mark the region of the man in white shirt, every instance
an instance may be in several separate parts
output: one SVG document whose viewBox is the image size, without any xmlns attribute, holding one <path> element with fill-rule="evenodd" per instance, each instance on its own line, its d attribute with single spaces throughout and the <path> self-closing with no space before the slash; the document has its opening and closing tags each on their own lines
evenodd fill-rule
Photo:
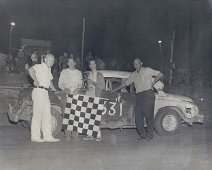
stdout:
<svg viewBox="0 0 212 170">
<path fill-rule="evenodd" d="M 63 112 L 64 112 L 66 97 L 66 93 L 71 93 L 78 94 L 82 85 L 82 79 L 83 79 L 81 71 L 80 71 L 75 68 L 76 64 L 76 61 L 74 57 L 68 59 L 68 64 L 69 68 L 65 69 L 63 69 L 60 75 L 58 84 L 59 88 L 65 92 L 62 96 L 61 102 L 63 106 L 62 107 Z M 65 131 L 66 139 L 68 142 L 71 138 L 71 133 L 70 133 L 67 131 Z M 78 133 L 72 132 L 72 138 L 77 138 L 77 134 Z"/>
<path fill-rule="evenodd" d="M 63 90 L 71 92 L 77 94 L 82 86 L 82 75 L 81 71 L 80 71 L 75 68 L 76 64 L 76 62 L 74 58 L 69 58 L 68 60 L 68 64 L 69 68 L 65 69 L 63 69 L 60 75 L 58 85 L 61 90 Z"/>
<path fill-rule="evenodd" d="M 53 91 L 57 91 L 56 90 L 52 82 L 53 77 L 52 76 L 51 72 L 51 68 L 54 63 L 54 56 L 50 54 L 48 55 L 47 55 L 44 61 L 45 62 L 41 64 L 37 64 L 33 66 L 29 69 L 29 73 L 31 77 L 34 81 L 34 85 L 35 87 L 32 92 L 33 108 L 33 112 L 31 128 L 31 141 L 36 142 L 57 142 L 60 140 L 58 139 L 53 138 L 51 130 L 51 112 L 50 110 L 51 106 L 48 92 L 49 86 Z M 43 139 L 41 139 L 41 130 L 43 134 Z"/>
</svg>

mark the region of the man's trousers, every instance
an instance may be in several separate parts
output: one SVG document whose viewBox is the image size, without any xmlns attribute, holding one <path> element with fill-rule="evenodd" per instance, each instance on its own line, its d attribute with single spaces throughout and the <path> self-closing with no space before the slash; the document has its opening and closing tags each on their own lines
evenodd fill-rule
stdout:
<svg viewBox="0 0 212 170">
<path fill-rule="evenodd" d="M 155 97 L 154 92 L 151 90 L 146 90 L 148 91 L 141 92 L 136 94 L 136 102 L 135 113 L 135 117 L 136 127 L 139 134 L 140 135 L 143 137 L 148 136 L 146 137 L 153 138 L 154 130 L 154 113 Z M 145 118 L 147 125 L 147 131 L 145 130 L 144 125 L 144 118 Z"/>
<path fill-rule="evenodd" d="M 51 125 L 51 110 L 50 112 L 51 106 L 48 91 L 44 89 L 38 88 L 34 88 L 32 92 L 33 108 L 33 112 L 31 128 L 31 139 L 40 139 L 41 137 L 41 132 L 43 132 L 43 138 L 46 139 L 50 139 L 52 138 Z"/>
</svg>

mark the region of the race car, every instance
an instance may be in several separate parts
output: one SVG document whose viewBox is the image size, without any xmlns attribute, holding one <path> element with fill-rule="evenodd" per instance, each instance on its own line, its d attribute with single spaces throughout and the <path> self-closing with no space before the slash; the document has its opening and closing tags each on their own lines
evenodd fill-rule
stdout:
<svg viewBox="0 0 212 170">
<path fill-rule="evenodd" d="M 106 99 L 104 104 L 104 108 L 102 113 L 101 128 L 108 128 L 112 129 L 117 128 L 135 128 L 135 90 L 133 84 L 116 92 L 111 92 L 111 91 L 130 76 L 131 72 L 119 71 L 106 70 L 102 70 L 98 72 L 102 73 L 105 79 L 105 85 L 106 89 L 102 93 L 101 97 Z M 185 122 L 191 125 L 195 122 L 203 123 L 204 118 L 205 117 L 199 114 L 199 110 L 197 106 L 192 99 L 188 98 L 188 97 L 165 93 L 163 90 L 164 85 L 160 81 L 154 85 L 155 89 L 155 96 L 156 96 L 154 112 L 155 118 L 155 123 L 154 127 L 157 133 L 161 135 L 171 135 L 176 134 L 179 130 L 182 123 Z M 30 125 L 32 114 L 32 103 L 31 94 L 32 88 L 25 88 L 20 92 L 18 101 L 14 104 L 9 104 L 9 109 L 8 116 L 11 121 L 17 122 L 21 121 L 24 126 Z M 52 117 L 52 130 L 54 137 L 61 131 L 62 125 L 62 117 L 63 117 L 61 100 L 60 96 L 59 96 L 52 92 L 50 92 L 51 109 Z"/>
</svg>

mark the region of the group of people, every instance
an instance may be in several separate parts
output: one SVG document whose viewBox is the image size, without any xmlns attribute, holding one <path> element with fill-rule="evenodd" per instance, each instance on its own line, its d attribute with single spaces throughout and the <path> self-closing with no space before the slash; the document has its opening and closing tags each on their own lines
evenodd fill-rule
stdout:
<svg viewBox="0 0 212 170">
<path fill-rule="evenodd" d="M 83 78 L 82 73 L 82 72 L 77 69 L 76 66 L 76 59 L 72 56 L 70 56 L 67 60 L 67 62 L 68 68 L 62 70 L 59 77 L 58 86 L 61 90 L 65 92 L 65 96 L 61 97 L 64 99 L 67 93 L 80 94 L 84 94 L 90 96 L 95 96 L 100 97 L 101 95 L 101 91 L 106 88 L 105 87 L 105 81 L 103 75 L 99 72 L 97 71 L 96 66 L 96 62 L 94 58 L 92 58 L 88 61 L 89 67 L 91 71 L 88 74 L 87 78 Z M 69 140 L 72 138 L 77 137 L 77 134 L 73 133 L 70 135 L 67 131 L 66 134 L 66 139 Z M 85 92 L 83 88 L 84 84 L 83 80 L 84 81 L 86 81 L 87 85 L 87 89 Z M 101 136 L 99 136 L 97 140 L 101 140 Z M 90 135 L 87 139 L 91 139 Z"/>
<path fill-rule="evenodd" d="M 54 92 L 56 89 L 52 82 L 53 77 L 51 72 L 51 68 L 54 63 L 54 56 L 51 54 L 46 54 L 45 58 L 43 63 L 34 65 L 29 69 L 29 73 L 34 82 L 35 89 L 34 87 L 32 94 L 33 106 L 33 113 L 31 129 L 31 141 L 38 142 L 56 142 L 60 140 L 54 138 L 51 133 L 51 125 L 50 121 L 51 119 L 50 106 L 50 102 L 48 92 L 49 86 Z M 89 66 L 91 70 L 89 73 L 87 78 L 83 80 L 82 73 L 80 70 L 76 69 L 76 60 L 73 56 L 69 56 L 67 62 L 68 68 L 63 69 L 60 74 L 58 85 L 59 88 L 67 94 L 68 93 L 78 94 L 82 92 L 81 90 L 83 86 L 83 81 L 87 81 L 88 89 L 84 94 L 91 96 L 100 96 L 102 91 L 105 87 L 105 83 L 103 75 L 97 71 L 96 67 L 96 63 L 94 58 L 89 60 Z M 41 138 L 41 130 L 43 134 L 43 138 Z M 100 140 L 102 139 L 97 139 Z"/>
<path fill-rule="evenodd" d="M 56 139 L 52 136 L 51 129 L 51 123 L 50 102 L 48 92 L 49 86 L 53 91 L 57 91 L 52 82 L 53 77 L 51 72 L 51 68 L 54 63 L 54 56 L 51 54 L 47 54 L 45 58 L 43 63 L 32 66 L 29 70 L 30 75 L 34 81 L 34 85 L 35 87 L 32 92 L 33 108 L 33 113 L 31 129 L 31 141 L 38 142 L 58 142 L 60 139 Z M 122 83 L 119 87 L 115 88 L 112 92 L 114 92 L 132 83 L 134 83 L 136 91 L 136 97 L 135 118 L 136 126 L 139 136 L 139 140 L 142 139 L 149 141 L 153 140 L 154 129 L 153 131 L 154 119 L 154 109 L 155 97 L 153 91 L 153 87 L 156 82 L 164 75 L 158 71 L 154 70 L 150 68 L 144 67 L 142 62 L 138 57 L 134 61 L 135 70 L 127 80 Z M 97 71 L 96 66 L 96 61 L 93 59 L 88 60 L 90 71 L 87 78 L 83 79 L 82 72 L 76 69 L 76 59 L 72 56 L 73 57 L 68 57 L 67 62 L 68 68 L 63 69 L 60 74 L 58 85 L 61 90 L 65 92 L 65 94 L 70 93 L 76 94 L 80 93 L 82 86 L 84 80 L 88 82 L 88 89 L 85 94 L 91 96 L 101 96 L 102 89 L 105 89 L 105 81 L 103 75 Z M 144 117 L 147 124 L 147 129 L 144 128 Z M 155 77 L 154 81 L 152 83 L 152 77 Z M 101 140 L 101 136 L 99 136 L 97 140 Z M 40 134 L 42 130 L 43 135 Z M 92 138 L 88 136 L 87 138 Z"/>
</svg>

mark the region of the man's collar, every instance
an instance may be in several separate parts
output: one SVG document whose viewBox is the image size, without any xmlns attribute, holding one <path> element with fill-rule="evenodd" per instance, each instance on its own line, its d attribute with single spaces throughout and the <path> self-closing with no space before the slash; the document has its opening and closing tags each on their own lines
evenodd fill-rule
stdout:
<svg viewBox="0 0 212 170">
<path fill-rule="evenodd" d="M 51 68 L 47 66 L 48 65 L 44 62 L 42 63 L 44 66 L 45 67 L 49 70 L 51 70 Z"/>
<path fill-rule="evenodd" d="M 75 68 L 71 69 L 69 68 L 70 71 L 75 71 L 77 69 Z"/>
<path fill-rule="evenodd" d="M 141 66 L 139 71 L 136 70 L 137 73 L 140 73 L 142 69 L 142 66 Z"/>
</svg>

